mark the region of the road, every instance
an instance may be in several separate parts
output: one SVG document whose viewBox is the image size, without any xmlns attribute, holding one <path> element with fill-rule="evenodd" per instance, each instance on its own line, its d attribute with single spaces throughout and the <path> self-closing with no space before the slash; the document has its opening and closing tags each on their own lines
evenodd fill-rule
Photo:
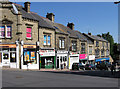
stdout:
<svg viewBox="0 0 120 89">
<path fill-rule="evenodd" d="M 92 74 L 100 74 L 100 73 L 89 72 L 87 73 L 92 73 L 89 75 L 87 75 L 83 72 L 82 71 L 80 72 L 59 72 L 45 71 L 47 72 L 43 71 L 26 71 L 18 70 L 20 71 L 14 70 L 16 71 L 12 70 L 3 70 L 2 73 L 2 86 L 5 87 L 118 87 L 118 78 L 113 78 L 109 76 L 98 76 L 90 75 Z M 101 74 L 105 75 L 106 75 L 106 74 L 102 72 Z"/>
</svg>

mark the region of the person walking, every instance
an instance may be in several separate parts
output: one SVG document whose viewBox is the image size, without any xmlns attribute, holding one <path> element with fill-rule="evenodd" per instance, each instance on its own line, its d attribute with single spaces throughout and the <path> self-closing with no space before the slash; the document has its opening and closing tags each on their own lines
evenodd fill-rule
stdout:
<svg viewBox="0 0 120 89">
<path fill-rule="evenodd" d="M 111 66 L 111 73 L 113 76 L 115 69 L 115 67 L 113 63 Z"/>
</svg>

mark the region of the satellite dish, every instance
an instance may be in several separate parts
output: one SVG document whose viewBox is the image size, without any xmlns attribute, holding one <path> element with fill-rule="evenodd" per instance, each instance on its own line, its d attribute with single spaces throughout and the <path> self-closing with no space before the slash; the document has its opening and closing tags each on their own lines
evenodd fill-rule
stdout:
<svg viewBox="0 0 120 89">
<path fill-rule="evenodd" d="M 12 5 L 14 10 L 17 15 L 18 13 L 18 11 L 15 5 L 13 3 Z"/>
</svg>

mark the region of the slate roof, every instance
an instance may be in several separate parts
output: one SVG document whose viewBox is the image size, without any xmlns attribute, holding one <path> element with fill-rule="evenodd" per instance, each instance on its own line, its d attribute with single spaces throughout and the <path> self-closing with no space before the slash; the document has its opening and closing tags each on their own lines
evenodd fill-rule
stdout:
<svg viewBox="0 0 120 89">
<path fill-rule="evenodd" d="M 94 35 L 90 35 L 83 33 L 85 35 L 90 38 L 94 40 L 100 41 L 109 42 L 101 37 Z"/>
<path fill-rule="evenodd" d="M 45 17 L 40 16 L 37 14 L 32 12 L 28 13 L 26 12 L 22 6 L 15 4 L 16 7 L 19 8 L 21 13 L 22 13 L 22 17 L 25 18 L 34 20 L 39 21 L 39 26 L 42 27 L 46 28 L 55 29 L 52 25 L 48 23 L 43 19 Z"/>
</svg>

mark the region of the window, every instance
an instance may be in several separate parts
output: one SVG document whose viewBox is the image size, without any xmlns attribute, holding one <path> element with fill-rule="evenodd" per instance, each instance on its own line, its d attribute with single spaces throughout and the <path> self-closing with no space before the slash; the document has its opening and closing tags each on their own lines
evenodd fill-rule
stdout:
<svg viewBox="0 0 120 89">
<path fill-rule="evenodd" d="M 102 47 L 104 47 L 104 42 L 102 42 Z"/>
<path fill-rule="evenodd" d="M 11 26 L 7 26 L 6 31 L 6 36 L 7 38 L 11 38 Z"/>
<path fill-rule="evenodd" d="M 106 43 L 106 47 L 108 48 L 108 43 Z"/>
<path fill-rule="evenodd" d="M 16 62 L 16 52 L 12 52 L 11 54 L 10 52 L 10 62 Z"/>
<path fill-rule="evenodd" d="M 95 56 L 98 57 L 99 57 L 100 50 L 98 49 L 96 49 L 95 52 Z"/>
<path fill-rule="evenodd" d="M 5 26 L 7 25 L 3 26 L 0 26 L 0 38 L 6 38 L 4 37 L 8 38 L 11 38 L 11 34 L 12 30 L 11 26 Z M 6 33 L 6 34 L 5 35 L 5 33 Z"/>
<path fill-rule="evenodd" d="M 85 54 L 85 43 L 81 43 L 81 54 Z"/>
<path fill-rule="evenodd" d="M 4 38 L 5 36 L 5 26 L 0 26 L 0 38 Z"/>
<path fill-rule="evenodd" d="M 99 47 L 99 43 L 100 42 L 96 41 L 96 47 Z"/>
<path fill-rule="evenodd" d="M 45 34 L 44 36 L 44 45 L 48 44 L 47 43 L 47 39 Z"/>
<path fill-rule="evenodd" d="M 26 37 L 27 39 L 31 39 L 32 37 L 32 29 L 29 27 L 27 27 L 26 30 Z"/>
<path fill-rule="evenodd" d="M 51 45 L 51 36 L 49 35 L 44 35 L 44 45 Z"/>
<path fill-rule="evenodd" d="M 74 41 L 72 43 L 72 51 L 77 51 L 77 43 L 78 42 Z"/>
<path fill-rule="evenodd" d="M 50 45 L 50 42 L 51 38 L 48 34 L 48 45 Z"/>
<path fill-rule="evenodd" d="M 106 50 L 106 56 L 109 56 L 109 50 Z"/>
<path fill-rule="evenodd" d="M 37 64 L 37 60 L 36 60 L 36 52 L 34 51 L 35 49 L 34 50 L 33 49 L 28 49 L 31 50 L 31 51 L 29 51 L 27 50 L 27 51 L 24 51 L 24 65 L 27 65 L 27 63 L 31 63 L 31 64 Z M 33 51 L 32 51 L 33 50 Z"/>
<path fill-rule="evenodd" d="M 92 46 L 89 46 L 89 54 L 92 54 Z"/>
<path fill-rule="evenodd" d="M 64 47 L 65 43 L 64 39 L 59 39 L 59 48 L 66 48 Z"/>
<path fill-rule="evenodd" d="M 101 50 L 101 56 L 104 56 L 104 50 Z"/>
</svg>

